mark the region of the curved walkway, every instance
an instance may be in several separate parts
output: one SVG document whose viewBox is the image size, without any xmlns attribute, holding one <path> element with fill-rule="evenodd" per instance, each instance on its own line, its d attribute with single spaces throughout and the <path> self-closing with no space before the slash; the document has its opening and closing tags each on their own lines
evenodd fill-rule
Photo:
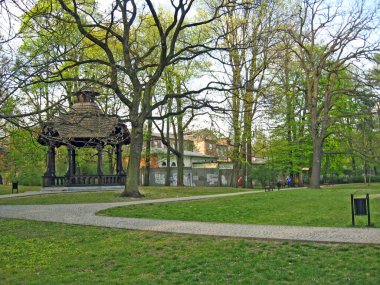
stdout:
<svg viewBox="0 0 380 285">
<path fill-rule="evenodd" d="M 96 216 L 95 213 L 101 210 L 113 207 L 141 204 L 196 200 L 237 195 L 243 195 L 252 194 L 256 192 L 244 192 L 214 195 L 186 197 L 113 203 L 85 204 L 32 205 L 10 205 L 0 206 L 0 217 L 53 222 L 82 225 L 96 226 L 137 230 L 189 234 L 221 236 L 281 240 L 324 242 L 349 243 L 380 244 L 380 228 L 343 228 L 321 227 L 279 226 L 231 224 L 221 223 L 191 222 L 184 221 L 126 218 Z"/>
</svg>

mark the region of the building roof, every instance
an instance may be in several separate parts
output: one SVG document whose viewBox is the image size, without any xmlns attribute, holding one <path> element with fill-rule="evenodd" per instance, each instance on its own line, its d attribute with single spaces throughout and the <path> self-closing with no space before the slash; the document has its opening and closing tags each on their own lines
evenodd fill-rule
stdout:
<svg viewBox="0 0 380 285">
<path fill-rule="evenodd" d="M 73 110 L 66 114 L 62 114 L 51 121 L 54 127 L 58 132 L 60 137 L 65 139 L 78 138 L 106 138 L 110 136 L 115 128 L 119 122 L 119 117 L 109 116 L 105 115 L 99 112 L 98 113 L 88 112 L 84 112 Z"/>
<path fill-rule="evenodd" d="M 184 153 L 185 156 L 196 157 L 212 158 L 216 158 L 216 156 L 212 156 L 203 154 L 198 152 L 188 151 L 185 150 Z"/>
<path fill-rule="evenodd" d="M 184 156 L 193 157 L 211 158 L 216 158 L 216 156 L 212 156 L 203 154 L 198 152 L 184 150 Z M 152 149 L 151 152 L 152 154 L 156 153 L 165 153 L 166 155 L 166 150 L 164 151 L 156 149 Z M 173 154 L 171 153 L 171 155 L 175 155 Z"/>
<path fill-rule="evenodd" d="M 214 133 L 214 132 L 209 129 L 205 128 L 198 130 L 194 130 L 186 133 L 187 136 L 192 138 L 194 140 L 215 140 L 217 139 L 217 137 Z"/>
</svg>

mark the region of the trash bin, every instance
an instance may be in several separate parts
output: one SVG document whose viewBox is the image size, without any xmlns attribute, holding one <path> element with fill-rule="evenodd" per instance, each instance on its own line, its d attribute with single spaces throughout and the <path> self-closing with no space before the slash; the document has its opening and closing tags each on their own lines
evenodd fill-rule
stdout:
<svg viewBox="0 0 380 285">
<path fill-rule="evenodd" d="M 16 181 L 12 181 L 12 192 L 13 194 L 15 190 L 17 194 L 18 192 L 18 182 Z"/>
</svg>

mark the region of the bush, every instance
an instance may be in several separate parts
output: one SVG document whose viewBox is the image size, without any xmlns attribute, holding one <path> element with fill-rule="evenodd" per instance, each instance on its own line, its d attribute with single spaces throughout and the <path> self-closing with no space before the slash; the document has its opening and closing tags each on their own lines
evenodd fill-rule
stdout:
<svg viewBox="0 0 380 285">
<path fill-rule="evenodd" d="M 261 164 L 263 165 L 256 165 L 252 167 L 249 173 L 250 176 L 255 180 L 259 181 L 261 185 L 265 185 L 267 184 L 276 182 L 276 180 L 278 176 L 278 172 L 276 171 L 270 166 L 266 164 Z"/>
<path fill-rule="evenodd" d="M 19 172 L 17 177 L 18 178 L 14 179 L 18 181 L 20 185 L 31 186 L 37 186 L 41 185 L 43 172 L 41 169 L 35 168 L 29 168 L 31 169 L 21 171 Z"/>
<path fill-rule="evenodd" d="M 325 180 L 326 183 L 337 184 L 356 183 L 362 183 L 364 182 L 364 178 L 361 174 L 361 176 L 354 176 L 350 177 L 346 176 L 339 176 L 329 177 L 326 179 Z M 376 176 L 371 176 L 371 182 L 380 182 L 380 176 L 378 175 Z M 367 178 L 367 183 L 368 181 L 368 176 Z"/>
</svg>

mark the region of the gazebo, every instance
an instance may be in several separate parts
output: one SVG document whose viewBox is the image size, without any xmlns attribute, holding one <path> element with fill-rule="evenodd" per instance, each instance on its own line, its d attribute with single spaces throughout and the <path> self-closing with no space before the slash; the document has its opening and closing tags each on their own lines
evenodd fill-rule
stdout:
<svg viewBox="0 0 380 285">
<path fill-rule="evenodd" d="M 40 144 L 48 147 L 47 154 L 47 169 L 43 176 L 43 189 L 46 190 L 64 189 L 68 190 L 81 189 L 89 189 L 94 190 L 108 188 L 114 188 L 125 184 L 126 175 L 123 169 L 122 162 L 122 145 L 128 145 L 130 142 L 130 136 L 126 125 L 121 122 L 119 117 L 104 114 L 96 103 L 95 98 L 99 93 L 91 91 L 80 91 L 76 93 L 76 101 L 67 113 L 59 115 L 43 125 L 38 141 Z M 93 148 L 97 150 L 97 173 L 92 175 L 81 175 L 77 173 L 76 156 L 77 151 L 82 148 Z M 102 150 L 106 145 L 110 145 L 116 148 L 116 174 L 104 175 L 102 168 Z M 56 176 L 56 149 L 64 145 L 67 149 L 67 158 L 68 165 L 66 174 L 63 176 Z"/>
</svg>

